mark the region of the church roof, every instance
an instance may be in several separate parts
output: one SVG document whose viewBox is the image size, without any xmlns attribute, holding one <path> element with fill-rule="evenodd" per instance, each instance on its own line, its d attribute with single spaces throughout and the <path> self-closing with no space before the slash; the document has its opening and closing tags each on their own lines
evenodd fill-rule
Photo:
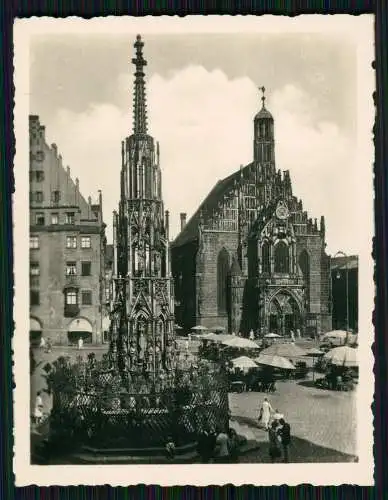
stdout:
<svg viewBox="0 0 388 500">
<path fill-rule="evenodd" d="M 185 244 L 198 238 L 198 228 L 200 220 L 201 211 L 206 221 L 206 213 L 216 207 L 219 201 L 221 201 L 226 192 L 232 187 L 236 179 L 242 174 L 240 169 L 223 179 L 218 181 L 201 204 L 197 210 L 189 220 L 182 231 L 178 235 L 172 243 L 173 247 Z M 242 168 L 243 171 L 250 167 L 251 163 Z"/>
<path fill-rule="evenodd" d="M 273 117 L 271 113 L 263 106 L 260 110 L 255 116 L 255 120 L 258 119 L 262 119 L 264 118 L 273 120 Z"/>
</svg>

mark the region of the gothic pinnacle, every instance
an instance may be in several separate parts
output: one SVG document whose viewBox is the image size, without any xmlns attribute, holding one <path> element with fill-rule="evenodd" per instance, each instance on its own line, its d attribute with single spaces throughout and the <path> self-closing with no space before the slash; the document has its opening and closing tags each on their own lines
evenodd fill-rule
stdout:
<svg viewBox="0 0 388 500">
<path fill-rule="evenodd" d="M 132 59 L 132 62 L 135 66 L 136 70 L 134 74 L 135 78 L 134 87 L 134 100 L 133 123 L 133 130 L 134 134 L 147 134 L 147 125 L 146 102 L 144 72 L 144 68 L 148 62 L 144 59 L 142 50 L 144 45 L 140 35 L 137 35 L 134 47 L 136 50 L 136 57 Z"/>
</svg>

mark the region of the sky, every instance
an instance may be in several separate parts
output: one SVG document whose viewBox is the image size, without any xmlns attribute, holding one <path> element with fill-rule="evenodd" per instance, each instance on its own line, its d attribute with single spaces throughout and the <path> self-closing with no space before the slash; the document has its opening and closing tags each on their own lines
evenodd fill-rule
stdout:
<svg viewBox="0 0 388 500">
<path fill-rule="evenodd" d="M 228 33 L 144 34 L 144 55 L 148 63 L 146 70 L 149 133 L 159 141 L 165 206 L 170 212 L 172 238 L 179 232 L 179 212 L 186 212 L 189 218 L 216 182 L 253 159 L 253 118 L 261 105 L 258 87 L 266 86 L 267 104 L 275 119 L 275 155 L 277 168 L 290 171 L 294 194 L 302 199 L 312 218 L 326 217 L 327 251 L 333 254 L 339 250 L 357 254 L 360 246 L 358 213 L 360 201 L 356 167 L 360 126 L 357 107 L 359 72 L 356 43 L 350 37 L 313 33 Z M 133 43 L 137 32 L 121 34 L 36 34 L 30 40 L 30 113 L 39 115 L 42 124 L 46 126 L 47 141 L 56 143 L 66 165 L 70 165 L 72 176 L 79 178 L 81 194 L 96 199 L 98 189 L 102 189 L 104 218 L 108 226 L 107 237 L 111 241 L 112 211 L 118 207 L 121 158 L 121 140 L 132 133 Z M 371 131 L 364 127 L 371 140 Z"/>
</svg>

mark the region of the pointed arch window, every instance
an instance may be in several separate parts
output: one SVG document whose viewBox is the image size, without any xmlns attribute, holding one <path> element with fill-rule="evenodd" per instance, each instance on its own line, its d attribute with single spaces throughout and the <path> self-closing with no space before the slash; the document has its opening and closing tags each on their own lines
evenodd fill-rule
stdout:
<svg viewBox="0 0 388 500">
<path fill-rule="evenodd" d="M 280 241 L 275 247 L 274 258 L 275 256 L 275 273 L 289 273 L 289 250 L 288 246 L 284 241 Z"/>
<path fill-rule="evenodd" d="M 229 257 L 228 253 L 224 247 L 218 254 L 217 265 L 217 298 L 218 314 L 227 314 L 227 281 L 229 269 Z"/>
<path fill-rule="evenodd" d="M 264 241 L 261 251 L 262 265 L 262 272 L 265 273 L 270 273 L 270 245 L 268 241 Z"/>
</svg>

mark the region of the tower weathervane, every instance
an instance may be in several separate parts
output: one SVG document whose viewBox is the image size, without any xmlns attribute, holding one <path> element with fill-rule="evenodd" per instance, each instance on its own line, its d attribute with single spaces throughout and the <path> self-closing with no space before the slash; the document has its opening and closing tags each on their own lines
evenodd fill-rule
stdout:
<svg viewBox="0 0 388 500">
<path fill-rule="evenodd" d="M 266 97 L 265 96 L 265 92 L 266 90 L 264 86 L 260 87 L 259 88 L 259 89 L 262 93 L 261 102 L 262 100 L 262 106 L 264 109 L 265 105 L 265 101 Z"/>
</svg>

